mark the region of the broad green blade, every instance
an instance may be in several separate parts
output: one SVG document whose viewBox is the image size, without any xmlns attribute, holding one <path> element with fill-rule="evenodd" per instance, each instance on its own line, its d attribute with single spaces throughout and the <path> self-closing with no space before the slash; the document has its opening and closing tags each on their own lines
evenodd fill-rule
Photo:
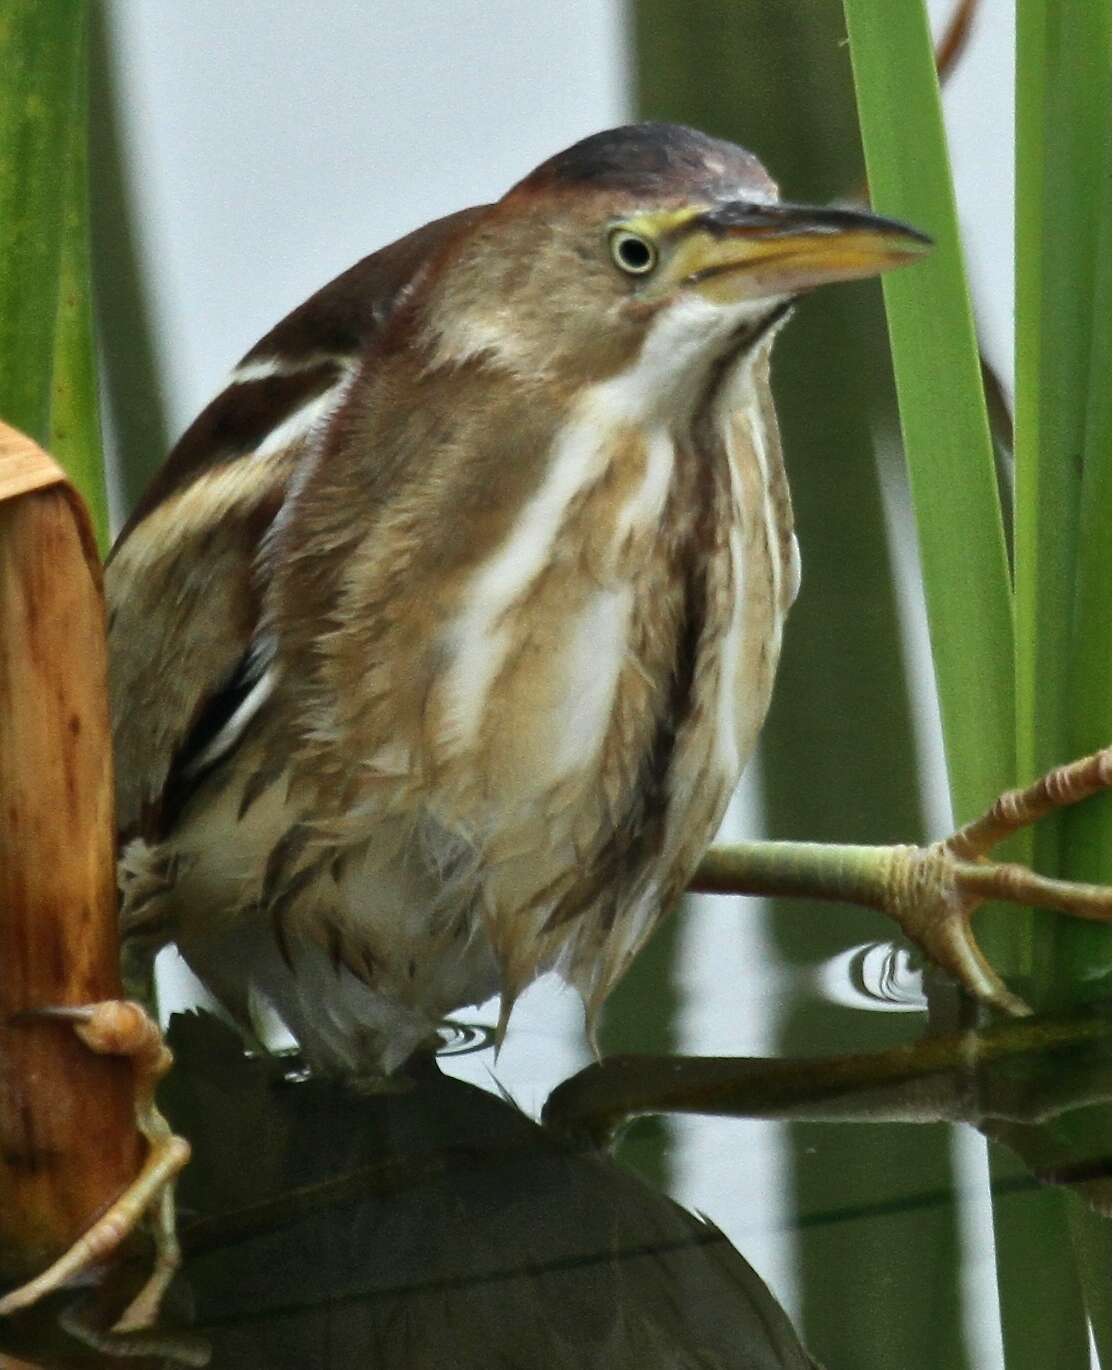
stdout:
<svg viewBox="0 0 1113 1370">
<path fill-rule="evenodd" d="M 1109 703 L 1111 692 L 1111 590 L 1110 393 L 1111 349 L 1110 228 L 1107 214 L 1095 250 L 1099 268 L 1095 288 L 1089 389 L 1086 399 L 1088 418 L 1084 437 L 1071 651 L 1065 684 L 1067 698 L 1066 741 L 1068 756 L 1082 755 L 1109 743 Z M 1108 882 L 1110 871 L 1110 803 L 1107 795 L 1063 814 L 1060 872 L 1085 882 Z M 1104 951 L 1108 963 L 1108 934 L 1104 933 Z"/>
<path fill-rule="evenodd" d="M 1016 176 L 1017 180 L 1016 662 L 1018 765 L 1022 781 L 1109 741 L 1109 505 L 1110 271 L 1109 6 L 1101 3 L 1062 4 L 1057 0 L 1019 0 Z M 1036 863 L 1048 873 L 1104 881 L 1109 873 L 1108 806 L 1096 803 L 1043 824 L 1036 838 Z M 1097 949 L 1094 935 L 1081 939 Z"/>
<path fill-rule="evenodd" d="M 872 201 L 877 211 L 906 220 L 934 236 L 935 248 L 926 261 L 885 276 L 884 285 L 902 426 L 917 520 L 925 591 L 955 817 L 964 823 L 1015 780 L 1012 607 L 1003 529 L 969 296 L 964 273 L 930 35 L 921 0 L 844 0 Z"/>
<path fill-rule="evenodd" d="M 97 414 L 89 283 L 86 155 L 87 121 L 87 6 L 74 0 L 7 0 L 0 28 L 0 264 L 0 417 L 41 443 L 63 465 L 88 504 L 102 547 L 108 527 Z"/>
<path fill-rule="evenodd" d="M 1020 0 L 1018 7 L 1018 63 L 1025 76 L 1017 85 L 1016 588 L 1017 618 L 1018 758 L 1021 778 L 1028 781 L 1066 757 L 1068 682 L 1075 597 L 1081 488 L 1090 440 L 1101 440 L 1100 425 L 1093 423 L 1089 390 L 1102 379 L 1094 370 L 1094 351 L 1109 323 L 1094 314 L 1109 256 L 1099 263 L 1097 252 L 1109 214 L 1108 61 L 1108 7 L 1090 3 L 1064 5 L 1055 0 Z"/>
<path fill-rule="evenodd" d="M 1110 652 L 1110 268 L 1109 10 L 1106 4 L 1021 0 L 1017 9 L 1017 391 L 1015 520 L 1017 745 L 1022 780 L 1109 742 Z M 1108 929 L 1039 917 L 1034 923 L 1033 974 L 1028 997 L 1039 1007 L 1099 995 L 1110 964 Z M 1035 832 L 1034 863 L 1049 874 L 1107 884 L 1110 872 L 1109 796 L 1047 819 Z M 1088 1216 L 1075 1211 L 1073 1229 L 1079 1277 L 1103 1366 L 1109 1370 L 1108 1230 L 1096 1237 Z M 1072 1113 L 1063 1123 L 1080 1155 L 1101 1155 L 1108 1145 L 1109 1109 L 1100 1106 Z M 1031 1342 L 1006 1316 L 1014 1332 L 1012 1364 Z"/>
</svg>

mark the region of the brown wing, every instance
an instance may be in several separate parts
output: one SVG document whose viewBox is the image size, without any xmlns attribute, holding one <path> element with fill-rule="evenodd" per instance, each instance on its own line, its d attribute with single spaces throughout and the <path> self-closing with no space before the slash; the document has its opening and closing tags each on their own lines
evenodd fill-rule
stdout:
<svg viewBox="0 0 1113 1370">
<path fill-rule="evenodd" d="M 112 721 L 116 756 L 118 823 L 122 836 L 160 837 L 172 824 L 184 780 L 233 719 L 255 685 L 266 647 L 256 642 L 260 598 L 254 570 L 260 542 L 282 506 L 291 479 L 315 434 L 343 394 L 345 381 L 382 328 L 400 294 L 425 260 L 479 210 L 466 210 L 434 222 L 359 262 L 291 313 L 243 358 L 228 384 L 184 434 L 150 484 L 112 550 L 106 578 L 110 640 Z"/>
</svg>

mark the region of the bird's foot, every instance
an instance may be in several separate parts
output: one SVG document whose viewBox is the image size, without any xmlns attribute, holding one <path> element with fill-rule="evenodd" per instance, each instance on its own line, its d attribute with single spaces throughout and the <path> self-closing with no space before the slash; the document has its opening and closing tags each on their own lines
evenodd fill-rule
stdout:
<svg viewBox="0 0 1113 1370">
<path fill-rule="evenodd" d="M 989 861 L 988 852 L 1000 842 L 1055 810 L 1073 804 L 1110 787 L 1111 755 L 1109 749 L 1055 769 L 1027 788 L 1004 793 L 986 813 L 943 840 L 925 848 L 895 848 L 883 907 L 900 925 L 903 931 L 936 963 L 978 999 L 1012 1016 L 1027 1016 L 1030 1008 L 1007 988 L 978 947 L 971 928 L 971 916 L 985 901 L 996 900 L 1044 908 L 1087 919 L 1106 920 L 1110 917 L 1111 891 L 1106 887 L 1045 878 L 1021 865 Z"/>
<path fill-rule="evenodd" d="M 850 902 L 876 908 L 892 916 L 910 939 L 975 997 L 1014 1017 L 1029 1014 L 1028 1005 L 1009 991 L 983 955 L 972 933 L 971 918 L 979 906 L 992 899 L 1051 909 L 1082 918 L 1108 920 L 1112 892 L 1106 887 L 1045 878 L 1020 865 L 990 862 L 986 854 L 1001 841 L 1053 811 L 1110 788 L 1111 752 L 1106 750 L 1056 769 L 1028 788 L 1004 793 L 983 816 L 930 847 L 874 846 L 789 842 L 744 842 L 710 849 L 696 872 L 690 888 L 700 892 L 799 897 Z"/>
<path fill-rule="evenodd" d="M 148 1143 L 148 1152 L 141 1170 L 125 1191 L 61 1257 L 42 1273 L 0 1299 L 0 1316 L 9 1315 L 34 1303 L 111 1256 L 147 1215 L 150 1219 L 156 1247 L 156 1260 L 149 1278 L 112 1329 L 120 1333 L 151 1327 L 157 1318 L 160 1304 L 181 1260 L 175 1225 L 174 1183 L 190 1156 L 189 1143 L 174 1134 L 155 1102 L 155 1087 L 171 1066 L 173 1057 L 163 1041 L 160 1029 L 139 1004 L 124 1000 L 112 1000 L 85 1006 L 32 1009 L 26 1016 L 71 1020 L 78 1035 L 94 1053 L 129 1056 L 134 1071 L 136 1124 Z"/>
</svg>

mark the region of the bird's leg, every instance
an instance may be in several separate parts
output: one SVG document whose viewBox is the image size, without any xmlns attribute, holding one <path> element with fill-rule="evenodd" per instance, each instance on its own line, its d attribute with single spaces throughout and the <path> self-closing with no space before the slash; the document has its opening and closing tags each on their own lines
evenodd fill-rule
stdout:
<svg viewBox="0 0 1113 1370">
<path fill-rule="evenodd" d="M 24 1016 L 69 1020 L 88 1047 L 96 1053 L 127 1055 L 132 1062 L 135 1084 L 136 1124 L 148 1143 L 148 1153 L 140 1171 L 124 1192 L 62 1256 L 35 1278 L 0 1299 L 0 1317 L 29 1306 L 111 1255 L 146 1215 L 150 1215 L 157 1255 L 151 1275 L 114 1327 L 119 1332 L 149 1327 L 156 1320 L 160 1302 L 181 1260 L 176 1233 L 174 1202 L 174 1181 L 190 1157 L 189 1143 L 174 1134 L 155 1102 L 156 1085 L 168 1071 L 173 1059 L 156 1022 L 136 1002 L 112 1000 L 85 1006 L 50 1007 L 28 1011 Z"/>
<path fill-rule="evenodd" d="M 711 850 L 704 859 L 690 887 L 696 891 L 823 898 L 863 904 L 887 912 L 930 958 L 980 1000 L 1016 1017 L 1031 1012 L 1021 999 L 1010 992 L 982 954 L 971 932 L 970 921 L 978 906 L 991 899 L 1036 906 L 1084 918 L 1109 919 L 1112 892 L 1106 887 L 1045 878 L 1020 865 L 989 862 L 986 854 L 1002 840 L 1058 808 L 1075 803 L 1110 787 L 1111 753 L 1108 749 L 1054 770 L 1033 785 L 1003 794 L 984 815 L 931 846 L 860 846 L 806 843 L 744 843 Z"/>
</svg>

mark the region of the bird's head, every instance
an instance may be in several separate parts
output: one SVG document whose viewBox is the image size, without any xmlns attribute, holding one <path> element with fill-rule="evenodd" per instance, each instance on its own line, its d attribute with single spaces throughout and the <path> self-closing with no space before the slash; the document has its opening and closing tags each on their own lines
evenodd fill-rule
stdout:
<svg viewBox="0 0 1113 1370">
<path fill-rule="evenodd" d="M 921 255 L 931 240 L 905 225 L 860 211 L 783 203 L 758 158 L 738 146 L 680 126 L 647 122 L 591 135 L 543 164 L 471 223 L 431 276 L 426 316 L 440 361 L 451 363 L 478 358 L 521 375 L 579 385 L 612 377 L 642 358 L 650 383 L 679 384 L 733 353 L 741 356 L 767 334 L 797 294 L 823 284 L 871 276 Z"/>
</svg>

